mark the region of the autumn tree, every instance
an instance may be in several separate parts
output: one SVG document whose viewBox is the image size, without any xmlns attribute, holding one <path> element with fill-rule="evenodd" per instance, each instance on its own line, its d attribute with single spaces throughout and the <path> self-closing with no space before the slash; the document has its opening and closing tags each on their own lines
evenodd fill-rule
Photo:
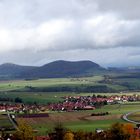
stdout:
<svg viewBox="0 0 140 140">
<path fill-rule="evenodd" d="M 67 131 L 64 136 L 63 140 L 74 140 L 74 135 L 71 131 Z"/>
<path fill-rule="evenodd" d="M 80 130 L 80 131 L 75 132 L 74 135 L 74 140 L 85 140 L 85 132 L 84 132 Z"/>
<path fill-rule="evenodd" d="M 26 122 L 24 120 L 20 120 L 18 123 L 18 129 L 15 133 L 14 135 L 15 139 L 16 140 L 34 140 L 33 130 L 31 126 Z"/>
<path fill-rule="evenodd" d="M 136 138 L 136 137 L 134 133 L 134 128 L 132 124 L 124 124 L 120 123 L 117 123 L 113 124 L 111 128 L 109 137 L 111 137 L 107 139 L 120 140 L 135 140 Z"/>
<path fill-rule="evenodd" d="M 123 125 L 123 129 L 124 135 L 126 135 L 129 139 L 130 140 L 136 140 L 136 136 L 134 132 L 134 128 L 132 124 L 128 123 Z"/>
</svg>

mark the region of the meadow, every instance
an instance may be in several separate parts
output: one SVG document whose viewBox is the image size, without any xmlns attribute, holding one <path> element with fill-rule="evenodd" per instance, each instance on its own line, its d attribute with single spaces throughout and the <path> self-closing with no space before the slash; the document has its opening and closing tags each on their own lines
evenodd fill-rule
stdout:
<svg viewBox="0 0 140 140">
<path fill-rule="evenodd" d="M 31 86 L 34 87 L 49 87 L 65 85 L 73 85 L 90 84 L 97 84 L 98 82 L 99 81 L 103 79 L 103 77 L 101 76 L 95 76 L 93 77 L 77 78 L 57 78 L 43 79 L 27 80 L 21 80 L 5 81 L 0 81 L 0 91 L 7 91 L 23 89 Z"/>
<path fill-rule="evenodd" d="M 139 122 L 140 124 L 140 111 L 136 112 L 135 112 L 129 115 L 128 118 L 129 119 L 133 121 Z"/>
<path fill-rule="evenodd" d="M 88 111 L 84 111 L 66 112 L 47 112 L 49 113 L 49 117 L 43 118 L 24 118 L 24 120 L 30 124 L 35 130 L 39 130 L 38 131 L 37 135 L 43 135 L 53 130 L 54 126 L 58 123 L 60 123 L 66 128 L 75 131 L 81 131 L 79 130 L 88 131 L 96 131 L 94 130 L 98 128 L 101 129 L 108 129 L 112 124 L 116 122 L 127 123 L 127 122 L 122 119 L 122 115 L 132 111 L 136 110 L 140 108 L 140 103 L 126 103 L 128 104 L 123 104 L 107 105 L 101 108 L 93 110 Z M 109 115 L 103 116 L 92 116 L 90 115 L 94 112 L 109 112 Z M 21 119 L 20 117 L 19 120 Z"/>
<path fill-rule="evenodd" d="M 61 102 L 65 99 L 61 97 L 70 96 L 85 96 L 102 95 L 110 96 L 113 95 L 127 95 L 140 94 L 140 92 L 136 92 L 122 93 L 76 93 L 72 92 L 74 93 L 66 92 L 0 92 L 0 97 L 3 98 L 9 98 L 13 99 L 14 102 L 14 99 L 18 97 L 22 99 L 22 102 L 28 104 L 32 104 L 36 102 L 37 104 L 41 104 L 56 103 Z"/>
<path fill-rule="evenodd" d="M 8 129 L 13 128 L 12 123 L 10 122 L 8 117 L 7 114 L 0 114 L 0 131 L 3 127 L 4 128 Z"/>
<path fill-rule="evenodd" d="M 0 92 L 8 92 L 6 91 L 15 92 L 75 92 L 79 93 L 83 92 L 94 93 L 100 92 L 102 93 L 106 93 L 110 92 L 111 93 L 125 91 L 138 91 L 140 88 L 139 83 L 140 85 L 140 79 L 131 77 L 132 78 L 122 77 L 120 79 L 119 75 L 110 75 L 106 76 L 102 75 L 98 75 L 96 76 L 89 77 L 73 78 L 58 78 L 38 79 L 27 79 L 8 81 L 0 81 Z"/>
</svg>

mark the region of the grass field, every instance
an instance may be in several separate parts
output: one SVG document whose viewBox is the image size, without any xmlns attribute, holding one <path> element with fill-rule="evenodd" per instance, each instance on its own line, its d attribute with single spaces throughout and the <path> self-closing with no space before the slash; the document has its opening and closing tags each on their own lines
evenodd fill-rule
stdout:
<svg viewBox="0 0 140 140">
<path fill-rule="evenodd" d="M 0 84 L 0 91 L 6 91 L 23 89 L 27 86 L 38 87 L 51 87 L 55 86 L 68 85 L 73 85 L 90 84 L 97 84 L 98 82 L 99 81 L 103 79 L 103 77 L 101 76 L 95 76 L 93 77 L 77 78 L 60 78 L 46 79 L 30 80 L 22 80 L 6 81 L 1 81 Z"/>
<path fill-rule="evenodd" d="M 5 93 L 0 93 L 0 97 L 3 98 L 1 97 L 5 98 L 3 97 L 7 98 L 5 97 L 10 98 L 14 99 L 13 100 L 17 97 L 21 98 L 24 103 L 33 103 L 35 102 L 39 104 L 43 104 L 52 103 L 62 101 L 64 100 L 60 97 L 66 96 L 65 95 L 65 93 L 61 94 L 62 93 L 58 94 L 60 93 L 46 93 L 36 92 L 38 93 L 34 92 L 28 92 L 30 93 L 26 92 L 21 92 L 23 93 L 15 92 L 3 92 Z"/>
<path fill-rule="evenodd" d="M 59 122 L 60 122 L 64 125 L 63 126 L 74 131 L 82 130 L 87 131 L 93 131 L 97 128 L 106 129 L 108 129 L 111 125 L 112 124 L 116 122 L 126 123 L 126 121 L 122 121 L 121 116 L 124 114 L 140 108 L 140 103 L 136 103 L 131 104 L 131 103 L 129 104 L 123 104 L 107 105 L 102 108 L 91 111 L 86 111 L 68 112 L 57 112 L 49 113 L 49 117 L 43 118 L 24 118 L 33 128 L 39 131 L 38 134 L 41 135 L 46 134 L 46 132 L 51 131 L 55 125 L 56 124 Z M 106 116 L 101 116 L 95 117 L 97 116 L 92 116 L 90 115 L 94 112 L 109 112 L 110 114 Z"/>
<path fill-rule="evenodd" d="M 128 116 L 128 120 L 129 119 L 140 123 L 140 111 L 133 113 Z"/>
<path fill-rule="evenodd" d="M 17 97 L 21 98 L 24 103 L 33 103 L 35 102 L 39 104 L 43 104 L 52 103 L 59 102 L 63 101 L 62 97 L 67 96 L 92 96 L 93 94 L 98 95 L 104 95 L 108 96 L 113 95 L 125 95 L 123 94 L 127 95 L 140 94 L 140 92 L 136 92 L 124 93 L 78 93 L 62 92 L 64 93 L 60 92 L 50 92 L 52 93 L 48 92 L 0 92 L 0 97 L 3 98 L 12 98 L 13 100 Z"/>
<path fill-rule="evenodd" d="M 35 89 L 40 91 L 47 88 L 54 88 L 53 91 L 55 88 L 62 87 L 69 87 L 71 90 L 80 87 L 80 91 L 84 85 L 85 87 L 92 86 L 105 86 L 113 91 L 118 91 L 116 92 L 132 90 L 136 90 L 140 89 L 140 79 L 132 78 L 113 78 L 109 77 L 111 81 L 112 82 L 107 81 L 103 75 L 99 75 L 101 76 L 97 76 L 78 78 L 59 78 L 45 79 L 27 80 L 22 80 L 4 81 L 0 81 L 0 90 L 1 92 L 8 91 L 16 91 L 21 92 L 26 91 L 30 91 L 34 90 L 31 88 L 35 88 Z"/>
<path fill-rule="evenodd" d="M 7 115 L 5 114 L 0 114 L 0 128 L 12 128 L 13 127 L 10 121 L 9 120 Z"/>
<path fill-rule="evenodd" d="M 93 94 L 98 95 L 104 95 L 108 96 L 113 95 L 125 95 L 123 94 L 128 95 L 139 94 L 140 96 L 140 92 L 136 92 L 124 93 L 78 93 L 62 92 L 50 92 L 52 93 L 48 92 L 0 92 L 0 97 L 3 98 L 12 98 L 13 100 L 17 97 L 21 98 L 24 103 L 33 103 L 35 102 L 39 104 L 43 104 L 52 103 L 59 102 L 63 101 L 62 97 L 67 96 L 92 96 Z"/>
</svg>

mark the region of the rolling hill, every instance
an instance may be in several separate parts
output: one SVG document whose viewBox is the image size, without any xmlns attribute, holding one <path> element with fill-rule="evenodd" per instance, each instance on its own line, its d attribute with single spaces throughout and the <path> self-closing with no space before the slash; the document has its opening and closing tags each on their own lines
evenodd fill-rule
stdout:
<svg viewBox="0 0 140 140">
<path fill-rule="evenodd" d="M 97 64 L 93 62 L 89 61 L 77 61 L 73 62 L 60 60 L 61 61 L 55 61 L 50 63 L 37 68 L 31 70 L 26 72 L 23 74 L 25 77 L 48 78 L 57 78 L 68 77 L 72 77 L 83 76 L 92 75 L 96 73 L 98 73 L 102 71 L 104 71 L 106 70 Z"/>
<path fill-rule="evenodd" d="M 0 77 L 6 79 L 16 78 L 21 76 L 23 72 L 27 71 L 31 71 L 29 70 L 36 68 L 32 66 L 23 66 L 10 63 L 6 63 L 1 65 L 0 66 Z"/>
<path fill-rule="evenodd" d="M 60 60 L 59 61 L 55 61 L 44 65 L 39 67 L 27 66 L 23 66 L 10 63 L 8 63 L 0 65 L 0 76 L 1 78 L 5 78 L 9 79 L 12 78 L 56 78 L 71 77 L 86 76 L 95 74 L 106 71 L 106 69 L 105 69 L 99 65 L 91 61 L 77 61 L 73 62 Z"/>
</svg>

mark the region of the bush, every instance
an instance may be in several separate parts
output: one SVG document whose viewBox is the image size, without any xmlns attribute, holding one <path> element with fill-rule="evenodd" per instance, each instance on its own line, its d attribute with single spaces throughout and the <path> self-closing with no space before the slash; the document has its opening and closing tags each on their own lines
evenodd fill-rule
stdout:
<svg viewBox="0 0 140 140">
<path fill-rule="evenodd" d="M 98 113 L 92 113 L 91 116 L 102 116 L 109 115 L 109 112 L 102 112 Z"/>
<path fill-rule="evenodd" d="M 17 97 L 15 99 L 15 103 L 22 103 L 23 102 L 21 98 Z"/>
</svg>

